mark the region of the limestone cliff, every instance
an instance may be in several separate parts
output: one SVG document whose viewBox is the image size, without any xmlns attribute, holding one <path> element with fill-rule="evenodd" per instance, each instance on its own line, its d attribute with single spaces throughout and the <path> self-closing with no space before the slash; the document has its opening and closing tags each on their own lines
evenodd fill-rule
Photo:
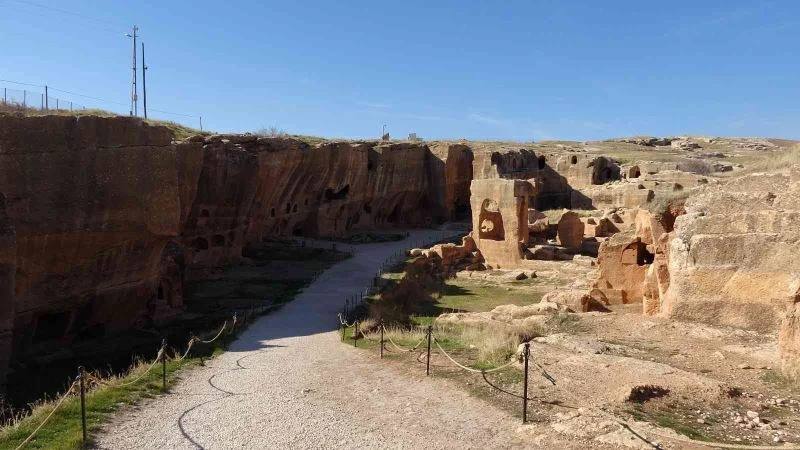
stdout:
<svg viewBox="0 0 800 450">
<path fill-rule="evenodd" d="M 780 330 L 780 345 L 786 373 L 800 376 L 800 367 L 797 362 L 800 355 L 800 309 L 800 261 L 797 257 L 800 251 L 800 166 L 781 173 L 755 174 L 732 181 L 723 186 L 710 187 L 686 202 L 686 213 L 675 221 L 675 238 L 670 242 L 668 269 L 671 282 L 662 300 L 661 309 L 664 314 L 677 318 L 715 323 L 765 331 Z"/>
<path fill-rule="evenodd" d="M 170 130 L 127 117 L 106 118 L 49 116 L 24 118 L 4 115 L 0 117 L 0 257 L 0 379 L 10 354 L 19 356 L 54 342 L 67 343 L 77 338 L 94 338 L 132 327 L 146 327 L 173 317 L 182 310 L 184 282 L 221 266 L 243 260 L 242 248 L 261 239 L 294 235 L 336 237 L 363 230 L 431 224 L 465 213 L 465 187 L 471 178 L 471 153 L 465 145 L 449 148 L 444 158 L 438 158 L 424 144 L 363 142 L 324 143 L 314 148 L 299 140 L 243 135 L 196 137 L 174 143 Z"/>
</svg>

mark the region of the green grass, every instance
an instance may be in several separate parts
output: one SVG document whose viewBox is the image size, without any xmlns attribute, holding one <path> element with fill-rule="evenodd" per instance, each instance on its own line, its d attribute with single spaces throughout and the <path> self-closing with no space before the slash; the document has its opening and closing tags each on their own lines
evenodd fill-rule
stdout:
<svg viewBox="0 0 800 450">
<path fill-rule="evenodd" d="M 489 311 L 498 306 L 511 304 L 519 306 L 523 306 L 538 303 L 541 299 L 542 294 L 530 291 L 491 285 L 480 286 L 469 283 L 460 283 L 456 280 L 449 280 L 442 289 L 440 298 L 438 298 L 435 306 L 440 309 L 467 312 L 478 312 Z"/>
<path fill-rule="evenodd" d="M 42 116 L 47 115 L 70 116 L 78 117 L 85 116 L 110 117 L 128 117 L 110 111 L 99 109 L 76 109 L 72 111 L 64 110 L 42 110 L 37 108 L 29 107 L 24 108 L 20 105 L 6 105 L 4 106 L 0 104 L 0 113 L 17 114 L 25 116 Z M 181 124 L 171 121 L 152 119 L 145 119 L 144 121 L 149 124 L 155 126 L 164 126 L 172 131 L 176 139 L 184 139 L 193 135 L 210 135 L 211 133 L 207 131 L 203 131 Z"/>
<path fill-rule="evenodd" d="M 86 395 L 87 427 L 90 437 L 88 444 L 92 443 L 91 435 L 97 432 L 111 414 L 122 406 L 134 403 L 146 398 L 151 398 L 163 392 L 161 381 L 162 373 L 160 365 L 156 365 L 142 380 L 130 386 L 119 386 L 118 384 L 135 379 L 144 370 L 141 366 L 130 375 L 118 380 L 111 381 L 111 386 L 103 386 L 92 390 Z M 68 397 L 61 407 L 25 448 L 45 448 L 76 449 L 85 448 L 82 438 L 80 400 L 78 394 Z M 52 410 L 56 403 L 51 402 L 35 409 L 32 415 L 11 426 L 0 429 L 0 449 L 13 449 L 23 442 Z M 177 373 L 181 368 L 198 364 L 199 359 L 192 358 L 181 361 L 167 361 L 167 389 L 175 381 Z"/>
<path fill-rule="evenodd" d="M 187 305 L 191 311 L 203 313 L 201 320 L 210 328 L 199 335 L 204 339 L 211 339 L 219 329 L 220 323 L 214 322 L 221 317 L 229 318 L 229 308 L 249 305 L 251 300 L 256 297 L 262 302 L 266 297 L 273 303 L 278 304 L 290 301 L 301 287 L 307 284 L 315 272 L 350 256 L 344 253 L 328 250 L 272 245 L 265 253 L 257 255 L 263 259 L 255 261 L 256 266 L 238 266 L 227 269 L 221 279 L 196 282 L 187 294 Z M 127 375 L 118 379 L 106 380 L 111 384 L 92 388 L 87 395 L 87 426 L 90 437 L 88 447 L 92 445 L 92 437 L 118 408 L 161 394 L 161 367 L 159 363 L 142 380 L 130 386 L 119 386 L 138 377 L 149 364 L 139 364 Z M 25 448 L 45 448 L 76 449 L 85 448 L 82 438 L 79 397 L 74 395 L 66 399 L 61 407 Z M 199 364 L 205 359 L 221 354 L 247 326 L 242 322 L 245 318 L 240 317 L 235 334 L 224 333 L 217 342 L 210 344 L 195 344 L 188 358 L 182 361 L 169 360 L 167 366 L 168 391 L 181 369 Z M 16 448 L 42 421 L 52 410 L 56 402 L 39 402 L 30 415 L 13 424 L 0 429 L 0 450 Z M 292 272 L 298 277 L 286 280 L 270 280 L 256 277 L 254 271 L 270 261 L 263 260 L 275 255 L 283 268 Z M 367 341 L 361 340 L 358 345 L 378 345 Z M 242 305 L 235 304 L 240 299 L 246 302 Z M 186 347 L 176 349 L 182 354 Z"/>
</svg>

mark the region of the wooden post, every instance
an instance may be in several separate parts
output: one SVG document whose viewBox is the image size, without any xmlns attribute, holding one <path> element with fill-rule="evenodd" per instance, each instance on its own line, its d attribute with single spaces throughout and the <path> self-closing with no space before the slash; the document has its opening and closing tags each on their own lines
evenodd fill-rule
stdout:
<svg viewBox="0 0 800 450">
<path fill-rule="evenodd" d="M 524 372 L 523 395 L 523 424 L 527 422 L 527 416 L 528 394 L 528 380 L 529 366 L 530 344 L 529 342 L 525 342 L 523 353 L 524 355 Z"/>
<path fill-rule="evenodd" d="M 383 359 L 384 353 L 384 323 L 382 318 L 379 323 L 380 328 L 380 358 Z"/>
<path fill-rule="evenodd" d="M 166 350 L 167 342 L 165 337 L 162 341 L 161 353 L 162 373 L 162 390 L 166 392 Z"/>
<path fill-rule="evenodd" d="M 83 366 L 79 366 L 80 391 L 81 413 L 82 429 L 82 433 L 83 441 L 86 442 L 87 438 L 87 430 L 86 411 L 85 394 L 86 390 L 85 379 L 85 371 Z"/>
<path fill-rule="evenodd" d="M 427 340 L 427 352 L 426 371 L 426 375 L 427 377 L 430 373 L 430 358 L 431 352 L 432 330 L 432 326 L 430 325 L 428 326 L 427 335 L 428 333 Z"/>
</svg>

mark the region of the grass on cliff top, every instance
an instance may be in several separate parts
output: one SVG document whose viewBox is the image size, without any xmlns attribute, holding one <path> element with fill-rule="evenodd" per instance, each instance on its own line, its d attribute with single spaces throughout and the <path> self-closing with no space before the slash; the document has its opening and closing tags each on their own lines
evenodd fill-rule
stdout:
<svg viewBox="0 0 800 450">
<path fill-rule="evenodd" d="M 72 111 L 66 110 L 43 110 L 38 108 L 26 107 L 16 104 L 6 104 L 0 103 L 0 114 L 5 114 L 20 115 L 26 117 L 51 115 L 64 116 L 73 116 L 77 117 L 86 116 L 109 117 L 127 117 L 110 111 L 99 109 L 77 109 Z M 205 131 L 201 131 L 197 129 L 171 121 L 152 119 L 142 119 L 147 123 L 154 126 L 163 126 L 171 130 L 176 139 L 184 139 L 193 135 L 208 135 L 212 133 Z"/>
</svg>

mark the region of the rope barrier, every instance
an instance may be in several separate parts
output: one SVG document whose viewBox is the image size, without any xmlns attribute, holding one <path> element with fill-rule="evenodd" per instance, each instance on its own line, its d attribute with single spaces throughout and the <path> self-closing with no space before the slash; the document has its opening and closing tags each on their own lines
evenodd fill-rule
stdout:
<svg viewBox="0 0 800 450">
<path fill-rule="evenodd" d="M 414 351 L 425 341 L 426 337 L 424 337 L 415 345 L 410 349 L 404 348 L 396 344 L 391 338 L 388 334 L 388 330 L 384 327 L 384 332 L 387 333 L 385 337 L 392 345 L 400 351 L 405 352 L 412 352 Z"/>
<path fill-rule="evenodd" d="M 368 337 L 366 333 L 361 329 L 360 328 L 359 332 L 363 337 L 363 338 L 368 340 L 370 341 L 377 342 L 381 340 Z"/>
<path fill-rule="evenodd" d="M 63 403 L 79 382 L 77 378 L 67 390 L 53 409 L 43 421 L 37 427 L 15 450 L 19 450 L 27 444 L 34 438 L 36 434 L 50 419 L 57 410 L 61 407 Z"/>
<path fill-rule="evenodd" d="M 163 346 L 159 351 L 154 360 L 152 364 L 137 378 L 129 382 L 118 384 L 113 384 L 101 379 L 98 377 L 90 373 L 87 373 L 91 379 L 100 384 L 108 386 L 112 386 L 121 387 L 133 385 L 142 379 L 160 362 L 165 350 Z"/>
<path fill-rule="evenodd" d="M 341 312 L 340 314 L 339 312 L 338 316 L 340 323 L 340 324 L 346 328 L 349 328 L 354 326 L 355 322 L 351 324 L 349 324 L 345 321 L 342 318 Z"/>
<path fill-rule="evenodd" d="M 196 339 L 197 338 L 193 338 L 189 340 L 187 348 L 184 354 L 179 358 L 175 359 L 175 361 L 181 361 L 185 359 L 189 353 Z"/>
<path fill-rule="evenodd" d="M 33 431 L 28 437 L 17 446 L 15 450 L 19 450 L 29 443 L 62 405 L 70 394 L 74 392 L 76 385 L 81 384 L 81 405 L 83 415 L 85 387 L 85 381 L 93 382 L 98 385 L 102 385 L 112 387 L 122 387 L 132 385 L 140 381 L 151 372 L 154 367 L 160 362 L 163 362 L 166 351 L 166 345 L 163 343 L 153 361 L 138 377 L 130 381 L 123 383 L 111 383 L 91 373 L 85 371 L 81 368 L 81 374 L 75 379 L 56 404 L 47 416 Z M 185 353 L 174 361 L 182 361 L 187 357 L 193 346 L 197 342 L 208 344 L 213 342 L 220 338 L 228 325 L 227 319 L 215 337 L 209 340 L 203 340 L 193 336 L 189 340 Z M 83 425 L 83 439 L 86 440 L 86 425 L 85 416 L 82 415 Z M 275 307 L 282 306 L 287 302 L 271 305 L 261 310 L 263 311 Z M 234 329 L 237 322 L 237 317 L 235 313 L 232 322 L 232 328 Z"/>
<path fill-rule="evenodd" d="M 222 328 L 220 330 L 214 338 L 210 340 L 202 340 L 198 338 L 192 338 L 197 341 L 204 344 L 208 344 L 212 343 L 218 339 L 226 328 L 227 326 L 227 322 L 226 320 L 223 324 Z M 234 315 L 233 324 L 235 325 L 236 321 L 236 317 Z"/>
<path fill-rule="evenodd" d="M 433 340 L 439 350 L 452 362 L 459 367 L 470 372 L 475 373 L 490 373 L 498 371 L 506 368 L 510 366 L 515 362 L 513 359 L 507 363 L 499 367 L 491 369 L 476 369 L 465 366 L 459 363 L 448 354 L 440 345 L 437 339 L 434 336 Z"/>
</svg>

